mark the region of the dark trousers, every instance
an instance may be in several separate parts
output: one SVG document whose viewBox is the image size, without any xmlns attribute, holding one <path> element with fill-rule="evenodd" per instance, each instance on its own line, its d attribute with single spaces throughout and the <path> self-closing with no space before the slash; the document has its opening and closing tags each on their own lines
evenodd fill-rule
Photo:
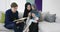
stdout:
<svg viewBox="0 0 60 32">
<path fill-rule="evenodd" d="M 24 23 L 15 24 L 14 22 L 14 24 L 10 24 L 5 27 L 8 29 L 13 29 L 14 31 L 15 32 L 23 32 L 24 24 Z"/>
<path fill-rule="evenodd" d="M 29 32 L 38 32 L 38 23 L 35 23 L 31 22 L 33 23 L 29 26 Z"/>
</svg>

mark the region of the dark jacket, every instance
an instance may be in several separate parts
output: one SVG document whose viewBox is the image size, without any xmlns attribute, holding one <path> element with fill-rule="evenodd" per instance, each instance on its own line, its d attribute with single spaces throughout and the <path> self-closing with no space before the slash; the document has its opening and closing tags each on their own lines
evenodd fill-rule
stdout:
<svg viewBox="0 0 60 32">
<path fill-rule="evenodd" d="M 15 12 L 17 13 L 12 13 L 11 9 L 8 9 L 5 14 L 5 26 L 10 25 L 8 24 L 13 24 L 14 22 L 13 21 L 17 19 L 18 19 L 18 11 Z"/>
</svg>

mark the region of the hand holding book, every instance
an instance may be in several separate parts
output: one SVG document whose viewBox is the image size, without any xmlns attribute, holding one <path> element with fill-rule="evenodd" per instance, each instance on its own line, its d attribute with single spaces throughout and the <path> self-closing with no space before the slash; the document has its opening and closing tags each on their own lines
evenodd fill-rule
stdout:
<svg viewBox="0 0 60 32">
<path fill-rule="evenodd" d="M 23 17 L 25 18 L 21 18 L 13 21 L 13 22 L 20 23 L 24 22 L 24 20 L 28 17 Z"/>
</svg>

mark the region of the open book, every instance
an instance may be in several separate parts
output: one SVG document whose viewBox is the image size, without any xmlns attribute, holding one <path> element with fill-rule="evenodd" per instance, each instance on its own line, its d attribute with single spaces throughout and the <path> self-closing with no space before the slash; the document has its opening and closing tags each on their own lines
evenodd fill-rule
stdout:
<svg viewBox="0 0 60 32">
<path fill-rule="evenodd" d="M 23 17 L 25 18 L 21 18 L 13 21 L 14 22 L 19 22 L 17 21 L 21 22 L 24 22 L 25 19 L 27 19 L 27 17 Z"/>
</svg>

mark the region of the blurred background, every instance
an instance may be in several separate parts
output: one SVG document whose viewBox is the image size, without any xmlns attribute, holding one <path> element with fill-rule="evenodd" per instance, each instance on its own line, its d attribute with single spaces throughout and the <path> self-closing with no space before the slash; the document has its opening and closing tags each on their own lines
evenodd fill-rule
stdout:
<svg viewBox="0 0 60 32">
<path fill-rule="evenodd" d="M 48 23 L 47 25 L 46 22 L 41 25 L 41 27 L 44 27 L 44 28 L 42 28 L 44 30 L 44 32 L 49 30 L 49 29 L 53 29 L 53 30 L 52 30 L 49 32 L 54 31 L 54 32 L 60 32 L 60 0 L 0 0 L 0 27 L 3 27 L 3 28 L 0 28 L 0 32 L 1 32 L 1 30 L 3 30 L 5 28 L 3 26 L 4 25 L 5 13 L 7 9 L 10 9 L 11 8 L 10 6 L 12 2 L 16 2 L 18 4 L 18 12 L 19 12 L 19 16 L 21 18 L 23 16 L 23 13 L 25 8 L 25 4 L 26 2 L 30 2 L 31 4 L 36 4 L 36 7 L 37 7 L 38 11 L 42 11 L 42 13 L 46 14 L 44 12 L 49 12 L 50 14 L 56 14 L 56 21 L 57 23 L 52 23 L 52 24 L 51 23 Z M 44 25 L 46 24 L 46 30 Z M 54 30 L 54 28 L 57 28 Z M 3 24 L 1 24 L 2 22 Z M 53 27 L 51 28 L 51 27 Z M 48 29 L 48 28 L 50 28 Z M 51 24 L 51 25 L 50 24 Z M 53 24 L 53 25 L 52 24 Z M 50 25 L 50 26 L 49 25 Z M 45 29 L 45 30 L 44 30 Z"/>
</svg>

